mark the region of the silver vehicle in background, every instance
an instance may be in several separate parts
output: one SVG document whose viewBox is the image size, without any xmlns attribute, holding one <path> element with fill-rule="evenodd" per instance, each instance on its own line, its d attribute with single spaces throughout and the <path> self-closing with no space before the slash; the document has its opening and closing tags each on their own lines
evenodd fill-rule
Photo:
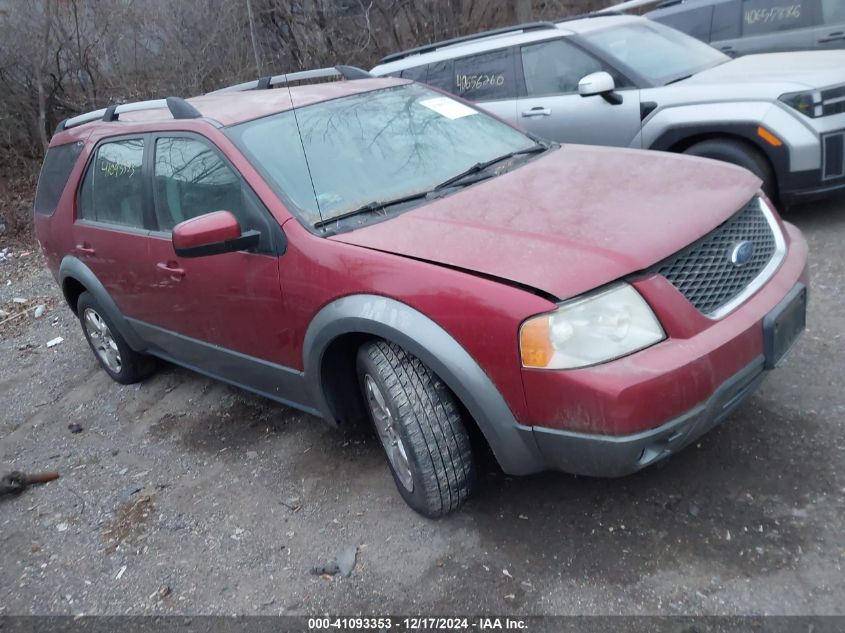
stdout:
<svg viewBox="0 0 845 633">
<path fill-rule="evenodd" d="M 845 190 L 845 51 L 817 51 L 755 55 L 733 59 L 692 37 L 644 18 L 618 14 L 595 14 L 565 21 L 532 23 L 437 43 L 390 55 L 371 71 L 375 75 L 399 76 L 427 83 L 475 102 L 495 114 L 543 138 L 555 141 L 674 151 L 721 160 L 747 168 L 763 179 L 765 190 L 784 204 Z"/>
<path fill-rule="evenodd" d="M 845 48 L 845 0 L 653 0 L 657 7 L 644 16 L 691 35 L 732 56 L 759 53 L 804 50 L 828 50 Z"/>
</svg>

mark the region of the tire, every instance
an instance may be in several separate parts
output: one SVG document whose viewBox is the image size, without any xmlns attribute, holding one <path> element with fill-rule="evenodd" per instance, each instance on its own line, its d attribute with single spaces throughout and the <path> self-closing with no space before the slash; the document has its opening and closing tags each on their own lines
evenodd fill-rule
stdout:
<svg viewBox="0 0 845 633">
<path fill-rule="evenodd" d="M 382 445 L 396 485 L 403 498 L 412 509 L 429 518 L 441 517 L 457 509 L 472 493 L 477 478 L 469 439 L 456 400 L 446 385 L 421 361 L 394 344 L 379 340 L 364 344 L 359 350 L 357 360 L 358 377 L 365 405 Z"/>
<path fill-rule="evenodd" d="M 777 192 L 776 180 L 772 167 L 768 160 L 758 149 L 747 143 L 730 139 L 713 139 L 697 143 L 688 148 L 684 154 L 718 160 L 739 166 L 749 170 L 763 181 L 762 188 L 768 197 L 775 201 Z"/>
<path fill-rule="evenodd" d="M 121 384 L 133 384 L 146 378 L 155 371 L 155 362 L 153 358 L 135 351 L 131 349 L 105 312 L 91 294 L 86 291 L 81 294 L 77 303 L 77 313 L 86 339 L 95 357 L 101 366 L 112 379 Z"/>
</svg>

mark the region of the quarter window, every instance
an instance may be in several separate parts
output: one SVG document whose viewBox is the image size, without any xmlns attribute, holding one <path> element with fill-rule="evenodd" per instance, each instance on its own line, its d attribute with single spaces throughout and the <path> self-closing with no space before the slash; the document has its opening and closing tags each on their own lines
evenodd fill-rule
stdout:
<svg viewBox="0 0 845 633">
<path fill-rule="evenodd" d="M 605 69 L 600 61 L 579 48 L 560 39 L 558 39 L 522 47 L 522 60 L 527 96 L 534 96 L 573 93 L 577 92 L 579 81 L 585 76 Z"/>
<path fill-rule="evenodd" d="M 513 98 L 515 94 L 515 83 L 512 58 L 509 50 L 499 50 L 455 60 L 454 67 L 456 90 L 456 94 L 471 100 L 491 100 Z"/>
<path fill-rule="evenodd" d="M 436 62 L 428 65 L 425 83 L 434 87 L 451 92 L 455 91 L 454 77 L 453 70 L 454 65 L 452 59 L 440 62 Z"/>
<path fill-rule="evenodd" d="M 142 168 L 144 149 L 144 140 L 139 138 L 110 142 L 100 145 L 92 162 L 89 166 L 80 193 L 80 217 L 89 220 L 138 228 L 143 228 L 143 191 Z"/>
</svg>

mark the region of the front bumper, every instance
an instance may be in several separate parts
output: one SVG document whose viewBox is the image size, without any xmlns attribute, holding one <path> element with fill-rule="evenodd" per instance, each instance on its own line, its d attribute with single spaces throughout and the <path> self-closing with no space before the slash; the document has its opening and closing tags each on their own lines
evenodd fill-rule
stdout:
<svg viewBox="0 0 845 633">
<path fill-rule="evenodd" d="M 784 176 L 779 184 L 779 195 L 781 202 L 787 206 L 820 199 L 845 193 L 845 177 L 825 178 L 821 170 L 810 170 L 812 171 L 790 173 Z"/>
<path fill-rule="evenodd" d="M 522 370 L 530 417 L 518 426 L 521 437 L 537 458 L 530 471 L 553 469 L 594 476 L 619 476 L 636 471 L 683 448 L 719 423 L 747 397 L 762 380 L 766 372 L 764 324 L 797 289 L 807 286 L 806 244 L 797 229 L 785 223 L 788 251 L 779 269 L 759 291 L 725 318 L 712 321 L 700 314 L 665 279 L 652 277 L 634 284 L 653 306 L 661 306 L 659 314 L 669 339 L 640 352 L 603 365 L 572 371 Z"/>
<path fill-rule="evenodd" d="M 598 435 L 564 431 L 539 427 L 522 427 L 521 432 L 534 436 L 526 439 L 535 443 L 547 469 L 559 470 L 580 475 L 604 477 L 619 477 L 635 472 L 680 451 L 720 423 L 734 410 L 749 397 L 766 376 L 762 355 L 720 386 L 707 401 L 682 415 L 654 429 L 630 435 L 620 436 Z"/>
</svg>

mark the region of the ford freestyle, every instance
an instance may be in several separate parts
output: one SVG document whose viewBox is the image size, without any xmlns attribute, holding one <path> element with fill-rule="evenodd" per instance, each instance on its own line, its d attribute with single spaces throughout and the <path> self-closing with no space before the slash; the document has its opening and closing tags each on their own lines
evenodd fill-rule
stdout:
<svg viewBox="0 0 845 633">
<path fill-rule="evenodd" d="M 187 100 L 177 98 L 114 106 L 62 122 L 50 143 L 35 198 L 36 232 L 50 267 L 102 368 L 119 383 L 139 382 L 161 358 L 316 415 L 341 428 L 372 421 L 401 496 L 418 512 L 436 518 L 457 508 L 472 492 L 476 474 L 474 451 L 485 441 L 506 473 L 521 475 L 552 468 L 592 476 L 624 476 L 677 452 L 724 419 L 780 360 L 804 328 L 807 293 L 806 243 L 796 228 L 781 220 L 750 171 L 721 162 L 661 153 L 541 142 L 464 102 L 405 79 L 376 79 L 355 68 L 340 68 L 269 77 Z M 339 74 L 347 80 L 311 81 Z"/>
</svg>

